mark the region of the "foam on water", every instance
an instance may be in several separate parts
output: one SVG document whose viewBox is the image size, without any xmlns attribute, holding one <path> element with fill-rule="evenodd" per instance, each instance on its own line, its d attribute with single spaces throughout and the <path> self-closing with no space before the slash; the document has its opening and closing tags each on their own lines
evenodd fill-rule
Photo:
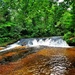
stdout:
<svg viewBox="0 0 75 75">
<path fill-rule="evenodd" d="M 39 39 L 39 41 L 36 39 L 32 40 L 31 43 L 29 41 L 27 45 L 26 43 L 27 46 L 32 47 L 38 46 L 42 46 L 55 47 L 68 47 L 70 46 L 66 43 L 67 42 L 60 38 L 59 39 L 57 38 L 49 38 L 51 39 L 48 38 L 44 40 L 43 39 Z"/>
<path fill-rule="evenodd" d="M 55 36 L 57 37 L 44 38 L 34 38 L 26 39 L 22 39 L 15 43 L 7 46 L 5 49 L 1 50 L 0 51 L 1 52 L 10 50 L 18 46 L 22 46 L 35 47 L 42 46 L 55 47 L 71 47 L 65 42 L 67 41 L 65 41 L 60 37 Z"/>
</svg>

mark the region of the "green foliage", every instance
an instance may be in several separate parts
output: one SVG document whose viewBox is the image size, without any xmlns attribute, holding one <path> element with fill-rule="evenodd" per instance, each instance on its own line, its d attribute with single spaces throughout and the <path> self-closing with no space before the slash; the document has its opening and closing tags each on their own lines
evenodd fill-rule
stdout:
<svg viewBox="0 0 75 75">
<path fill-rule="evenodd" d="M 57 0 L 55 3 L 53 0 L 11 0 L 13 1 L 9 0 L 0 0 L 0 43 L 5 42 L 7 42 L 11 40 L 16 39 L 16 40 L 21 38 L 34 37 L 48 37 L 57 35 L 64 36 L 65 39 L 68 40 L 70 40 L 68 39 L 75 36 L 74 32 L 75 34 L 75 28 L 74 30 L 75 24 L 74 26 L 75 22 L 75 2 L 72 0 L 63 0 L 65 1 L 58 4 Z M 67 10 L 68 8 L 72 8 L 71 10 Z"/>
<path fill-rule="evenodd" d="M 62 16 L 61 20 L 62 26 L 63 24 L 65 28 L 68 29 L 71 27 L 72 21 L 72 16 L 69 12 L 66 12 L 63 14 L 63 18 Z"/>
</svg>

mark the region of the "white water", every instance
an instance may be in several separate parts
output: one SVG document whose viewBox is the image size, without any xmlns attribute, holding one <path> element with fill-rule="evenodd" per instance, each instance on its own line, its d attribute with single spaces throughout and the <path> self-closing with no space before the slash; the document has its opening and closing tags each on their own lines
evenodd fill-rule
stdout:
<svg viewBox="0 0 75 75">
<path fill-rule="evenodd" d="M 56 39 L 58 40 L 54 39 L 50 39 L 48 38 L 44 40 L 42 39 L 41 38 L 38 42 L 35 38 L 32 42 L 32 45 L 29 41 L 27 45 L 27 46 L 31 47 L 42 46 L 55 47 L 68 47 L 70 46 L 66 43 L 67 42 L 61 39 Z"/>
<path fill-rule="evenodd" d="M 8 45 L 10 46 L 2 50 L 0 50 L 0 52 L 7 51 L 19 46 L 21 45 L 19 45 L 15 43 L 16 44 Z"/>
<path fill-rule="evenodd" d="M 48 38 L 42 39 L 44 38 L 40 39 L 41 38 L 37 39 L 36 38 L 34 39 L 23 39 L 19 41 L 18 42 L 7 46 L 5 49 L 1 50 L 0 51 L 1 52 L 10 50 L 16 47 L 20 46 L 24 45 L 22 46 L 35 47 L 43 46 L 54 47 L 71 47 L 65 42 L 67 41 L 65 41 L 59 37 L 50 37 L 52 38 Z"/>
</svg>

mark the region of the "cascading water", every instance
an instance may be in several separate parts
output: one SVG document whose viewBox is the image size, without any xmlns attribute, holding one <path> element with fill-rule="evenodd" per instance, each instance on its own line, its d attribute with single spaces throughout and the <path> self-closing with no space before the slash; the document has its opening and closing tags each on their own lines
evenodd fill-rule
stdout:
<svg viewBox="0 0 75 75">
<path fill-rule="evenodd" d="M 14 48 L 18 46 L 22 46 L 33 47 L 43 46 L 54 47 L 71 47 L 65 42 L 67 41 L 64 41 L 61 37 L 57 36 L 56 37 L 44 38 L 34 38 L 26 39 L 22 39 L 15 43 L 7 46 L 5 49 L 1 50 L 0 51 L 1 52 L 9 50 Z"/>
<path fill-rule="evenodd" d="M 38 42 L 37 39 L 35 39 L 31 42 L 33 43 L 28 42 L 27 46 L 32 47 L 38 46 L 42 46 L 55 47 L 69 47 L 69 46 L 64 40 L 60 39 L 45 39 L 47 40 L 40 39 Z"/>
<path fill-rule="evenodd" d="M 75 64 L 74 55 L 75 57 L 74 51 L 75 49 L 73 48 L 74 49 L 69 49 L 70 46 L 60 37 L 51 37 L 49 38 L 34 38 L 26 39 L 22 39 L 15 43 L 7 46 L 5 49 L 1 50 L 0 51 L 0 67 L 1 69 L 0 74 L 4 75 L 6 72 L 6 75 L 9 74 L 15 74 L 15 75 L 19 74 L 24 75 L 28 74 L 28 75 L 30 74 L 39 75 L 37 74 L 42 75 L 40 74 L 45 75 L 75 75 L 75 66 L 74 62 Z M 56 48 L 57 47 L 69 47 L 67 48 Z M 14 49 L 12 48 L 20 46 L 17 50 L 16 48 Z M 21 47 L 23 46 L 27 46 L 28 47 L 26 50 L 26 47 Z M 6 67 L 8 68 L 4 70 L 5 67 Z M 20 68 L 18 70 L 18 67 L 22 67 Z M 54 47 L 55 47 L 55 48 L 51 48 Z M 15 64 L 16 62 L 16 66 Z M 12 71 L 13 69 L 13 73 Z M 13 66 L 15 67 L 12 67 Z"/>
<path fill-rule="evenodd" d="M 18 44 L 23 45 L 27 45 L 25 46 L 31 47 L 42 46 L 55 47 L 69 47 L 69 45 L 65 42 L 67 41 L 65 41 L 60 37 L 53 37 L 49 38 L 36 38 L 32 39 L 34 38 L 30 39 L 23 39 L 18 42 Z"/>
</svg>

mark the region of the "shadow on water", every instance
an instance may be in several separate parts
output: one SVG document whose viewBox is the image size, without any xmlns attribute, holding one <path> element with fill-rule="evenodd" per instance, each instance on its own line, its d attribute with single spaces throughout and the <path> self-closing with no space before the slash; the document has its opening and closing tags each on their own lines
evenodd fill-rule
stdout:
<svg viewBox="0 0 75 75">
<path fill-rule="evenodd" d="M 25 48 L 21 50 L 17 49 L 19 50 L 13 49 L 12 49 L 9 51 L 5 51 L 0 53 L 0 56 L 3 56 L 1 60 L 0 59 L 0 64 L 6 64 L 10 62 L 15 62 L 21 59 L 26 57 L 26 56 L 30 54 L 35 53 L 40 50 L 44 48 L 43 46 L 39 47 L 35 47 L 27 48 L 25 50 Z M 13 55 L 11 54 L 14 53 Z M 16 53 L 15 54 L 15 52 L 16 52 Z M 10 54 L 10 55 L 9 56 L 9 54 Z"/>
</svg>

